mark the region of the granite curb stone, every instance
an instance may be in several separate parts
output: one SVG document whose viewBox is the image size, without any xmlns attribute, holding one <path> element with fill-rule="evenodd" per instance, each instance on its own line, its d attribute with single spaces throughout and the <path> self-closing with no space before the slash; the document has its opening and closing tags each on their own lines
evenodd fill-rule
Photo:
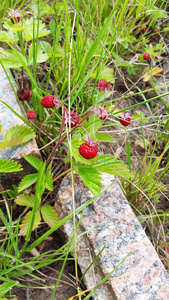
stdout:
<svg viewBox="0 0 169 300">
<path fill-rule="evenodd" d="M 78 263 L 83 274 L 92 261 L 105 246 L 105 248 L 91 269 L 87 273 L 83 279 L 87 289 L 93 288 L 125 258 L 129 254 L 126 259 L 109 278 L 108 283 L 100 287 L 92 298 L 95 300 L 112 300 L 116 299 L 123 300 L 169 300 L 169 275 L 160 260 L 154 248 L 131 209 L 118 184 L 114 177 L 115 176 L 103 174 L 103 188 L 105 188 L 111 183 L 113 184 L 101 195 L 92 202 L 85 210 L 77 232 L 77 235 L 87 230 L 98 228 L 97 230 L 91 231 L 77 240 L 77 253 Z M 55 208 L 61 220 L 72 211 L 72 189 L 71 176 L 69 173 L 63 180 L 59 190 L 58 199 Z M 93 196 L 80 180 L 77 174 L 74 175 L 75 185 L 75 198 L 76 208 L 83 204 Z M 73 235 L 73 221 L 70 220 L 61 227 L 66 241 L 71 239 Z M 81 216 L 81 213 L 76 214 L 77 223 Z"/>
</svg>

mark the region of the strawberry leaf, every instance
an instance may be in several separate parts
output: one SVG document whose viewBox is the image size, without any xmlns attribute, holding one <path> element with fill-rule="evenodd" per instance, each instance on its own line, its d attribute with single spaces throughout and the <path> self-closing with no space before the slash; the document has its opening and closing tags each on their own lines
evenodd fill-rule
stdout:
<svg viewBox="0 0 169 300">
<path fill-rule="evenodd" d="M 19 185 L 18 192 L 20 192 L 29 187 L 37 181 L 38 174 L 28 174 L 30 175 L 26 175 L 22 180 Z"/>
<path fill-rule="evenodd" d="M 25 236 L 27 232 L 28 226 L 30 221 L 31 213 L 33 212 L 29 211 L 24 218 L 24 219 L 21 224 L 20 227 L 20 231 L 21 235 Z M 35 214 L 34 224 L 33 225 L 32 230 L 33 230 L 38 227 L 39 224 L 41 219 L 40 213 L 38 210 Z"/>
<path fill-rule="evenodd" d="M 46 173 L 46 177 L 45 188 L 47 188 L 49 190 L 53 190 L 53 176 L 52 178 L 51 170 L 52 164 L 50 164 L 47 169 Z"/>
<path fill-rule="evenodd" d="M 16 203 L 20 205 L 31 207 L 33 207 L 35 199 L 35 196 L 33 194 L 29 195 L 25 193 L 24 194 L 18 195 L 15 200 Z"/>
<path fill-rule="evenodd" d="M 35 134 L 33 130 L 32 129 L 27 127 L 28 126 L 20 125 L 15 125 L 17 126 L 12 126 L 12 127 L 8 129 L 1 143 L 0 144 L 0 149 L 2 149 L 8 147 L 19 145 L 27 142 L 31 139 L 35 138 Z"/>
<path fill-rule="evenodd" d="M 36 62 L 39 63 L 45 62 L 48 59 L 48 55 L 45 53 L 43 51 L 40 45 L 38 43 L 37 49 L 37 53 Z M 32 43 L 29 47 L 29 65 L 33 64 L 33 60 L 34 54 L 33 44 Z"/>
<path fill-rule="evenodd" d="M 1 158 L 0 161 L 0 172 L 6 173 L 10 173 L 20 171 L 22 170 L 22 166 L 11 160 L 10 162 L 10 160 Z"/>
<path fill-rule="evenodd" d="M 121 161 L 117 160 L 117 158 L 116 157 L 112 157 L 109 155 L 102 155 L 98 157 L 98 161 L 94 163 L 93 164 L 92 166 L 98 170 L 98 171 L 110 174 L 117 176 L 123 176 L 127 178 L 131 178 L 133 177 L 133 173 L 132 173 L 128 170 L 126 165 Z"/>
<path fill-rule="evenodd" d="M 49 226 L 50 227 L 52 227 L 57 224 L 59 220 L 58 217 L 57 213 L 56 212 L 53 207 L 50 206 L 50 205 L 46 205 L 41 208 L 41 213 L 44 220 Z"/>
<path fill-rule="evenodd" d="M 34 156 L 30 155 L 26 155 L 24 154 L 23 156 L 26 161 L 30 164 L 36 169 L 39 170 L 40 168 L 40 166 L 41 168 L 43 164 L 42 161 L 38 158 Z"/>
<path fill-rule="evenodd" d="M 101 133 L 97 133 L 95 134 L 97 141 L 102 142 L 114 142 L 114 139 L 110 134 L 102 132 Z"/>
<path fill-rule="evenodd" d="M 78 165 L 76 169 L 76 171 L 79 175 L 80 178 L 83 182 L 85 186 L 87 186 L 94 195 L 99 194 L 102 187 L 101 181 L 102 179 L 100 172 L 96 169 L 91 166 L 83 165 Z"/>
</svg>

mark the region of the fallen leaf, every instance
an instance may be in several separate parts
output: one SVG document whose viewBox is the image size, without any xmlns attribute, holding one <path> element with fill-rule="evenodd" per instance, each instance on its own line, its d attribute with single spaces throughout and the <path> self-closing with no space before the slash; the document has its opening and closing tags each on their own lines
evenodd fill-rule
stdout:
<svg viewBox="0 0 169 300">
<path fill-rule="evenodd" d="M 148 73 L 147 72 L 143 79 L 144 82 L 146 82 L 150 80 L 152 76 L 157 77 L 159 77 L 160 76 L 161 78 L 161 74 L 158 73 L 161 73 L 163 71 L 162 68 L 159 67 L 155 68 L 151 71 L 150 69 Z"/>
</svg>

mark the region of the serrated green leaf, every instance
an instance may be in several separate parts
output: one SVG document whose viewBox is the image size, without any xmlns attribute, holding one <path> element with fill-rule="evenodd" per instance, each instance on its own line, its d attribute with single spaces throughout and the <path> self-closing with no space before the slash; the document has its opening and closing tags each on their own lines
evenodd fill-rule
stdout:
<svg viewBox="0 0 169 300">
<path fill-rule="evenodd" d="M 95 96 L 96 99 L 94 101 L 94 103 L 98 104 L 100 102 L 104 100 L 105 96 L 105 92 L 102 92 Z M 108 99 L 109 96 L 110 97 L 113 92 L 111 91 L 107 91 L 106 95 Z"/>
<path fill-rule="evenodd" d="M 106 133 L 102 132 L 104 133 L 97 133 L 95 134 L 96 138 L 99 142 L 114 142 L 114 139 L 110 134 Z"/>
<path fill-rule="evenodd" d="M 82 143 L 84 143 L 84 141 L 82 140 L 72 140 L 71 144 L 72 148 L 71 147 L 72 151 L 72 155 L 74 156 L 75 160 L 83 164 L 90 165 L 97 161 L 97 157 L 96 157 L 92 159 L 86 159 L 81 156 L 79 152 L 79 148 Z"/>
<path fill-rule="evenodd" d="M 50 205 L 46 205 L 41 208 L 41 213 L 44 220 L 49 226 L 50 227 L 52 227 L 58 223 L 59 219 L 57 214 L 53 207 L 50 206 Z"/>
<path fill-rule="evenodd" d="M 51 44 L 45 41 L 40 41 L 40 44 L 43 50 L 48 54 L 52 52 L 52 48 Z"/>
<path fill-rule="evenodd" d="M 20 227 L 20 233 L 24 236 L 26 235 L 30 219 L 31 215 L 31 213 L 33 212 L 29 211 L 24 218 L 24 219 L 21 224 Z M 41 219 L 40 213 L 38 210 L 35 214 L 34 225 L 33 223 L 32 231 L 36 228 L 37 228 L 39 224 Z"/>
<path fill-rule="evenodd" d="M 25 193 L 24 194 L 18 195 L 15 200 L 16 203 L 23 206 L 33 207 L 35 199 L 35 196 L 33 194 L 29 195 Z"/>
<path fill-rule="evenodd" d="M 30 174 L 25 176 L 21 181 L 19 185 L 18 192 L 20 192 L 29 187 L 37 181 L 38 176 L 37 172 L 36 174 Z"/>
<path fill-rule="evenodd" d="M 18 37 L 13 33 L 9 31 L 8 32 L 4 31 L 0 31 L 0 41 L 3 42 L 7 42 L 16 43 L 18 41 Z"/>
<path fill-rule="evenodd" d="M 43 51 L 40 45 L 38 43 L 37 48 L 37 55 L 36 59 L 37 63 L 41 63 L 46 61 L 48 59 L 48 55 L 45 53 Z M 33 49 L 33 45 L 31 42 L 31 45 L 29 47 L 29 65 L 33 64 L 33 59 L 34 53 Z"/>
<path fill-rule="evenodd" d="M 35 134 L 33 130 L 33 129 L 30 128 L 26 126 L 22 125 L 15 125 L 17 126 L 12 126 L 12 127 L 8 129 L 1 143 L 0 144 L 0 149 L 2 149 L 8 147 L 19 145 L 27 142 L 31 139 L 35 138 Z"/>
<path fill-rule="evenodd" d="M 47 188 L 49 190 L 53 190 L 53 177 L 51 171 L 52 164 L 50 164 L 47 169 L 46 173 L 46 177 L 45 188 Z"/>
<path fill-rule="evenodd" d="M 87 186 L 94 195 L 99 194 L 102 187 L 101 181 L 102 179 L 100 172 L 96 169 L 91 166 L 83 165 L 78 165 L 78 168 L 77 166 L 76 170 L 78 173 L 80 178 L 83 182 L 85 186 Z"/>
<path fill-rule="evenodd" d="M 38 158 L 34 156 L 30 155 L 26 155 L 24 154 L 23 156 L 26 161 L 30 164 L 36 169 L 39 170 L 42 166 L 43 165 L 42 161 Z"/>
<path fill-rule="evenodd" d="M 23 54 L 19 52 L 20 57 L 17 56 L 15 52 L 11 50 L 7 50 L 1 49 L 0 52 L 3 56 L 2 58 L 1 56 L 1 61 L 4 66 L 10 68 L 19 68 L 23 66 L 22 61 L 23 60 L 26 65 L 28 64 L 27 60 Z"/>
<path fill-rule="evenodd" d="M 99 72 L 100 78 L 106 79 L 106 81 L 110 81 L 112 84 L 114 81 L 114 77 L 113 72 L 115 71 L 111 68 L 105 67 L 101 72 L 100 74 Z M 91 78 L 95 78 L 97 73 L 98 72 L 94 72 L 91 76 Z"/>
<path fill-rule="evenodd" d="M 15 172 L 22 171 L 22 166 L 11 160 L 10 162 L 10 160 L 1 158 L 0 161 L 0 172 L 6 173 L 10 173 Z"/>
<path fill-rule="evenodd" d="M 27 19 L 25 18 L 23 21 L 23 26 L 24 30 L 22 32 L 22 37 L 27 41 L 33 40 L 33 38 L 39 38 L 45 36 L 46 36 L 51 33 L 51 31 L 46 29 L 45 23 L 44 25 L 40 19 L 39 23 L 38 20 L 34 20 L 33 22 L 33 18 Z M 34 34 L 33 31 L 33 27 L 34 29 Z M 37 31 L 37 27 L 38 25 L 38 29 Z M 38 32 L 38 37 L 37 35 Z"/>
<path fill-rule="evenodd" d="M 109 155 L 102 155 L 98 157 L 98 161 L 94 163 L 93 164 L 92 166 L 101 172 L 107 173 L 110 174 L 117 176 L 123 176 L 127 178 L 132 178 L 133 176 L 133 174 L 128 170 L 126 165 L 121 161 L 117 160 L 117 158 L 116 157 L 112 157 Z"/>
<path fill-rule="evenodd" d="M 45 41 L 41 41 L 40 44 L 43 50 L 44 51 L 49 55 L 47 56 L 51 58 L 54 54 L 56 58 L 57 57 L 62 57 L 66 54 L 65 53 L 64 49 L 58 46 L 56 46 L 55 51 L 53 54 L 52 48 L 50 44 L 51 43 L 49 43 Z"/>
</svg>

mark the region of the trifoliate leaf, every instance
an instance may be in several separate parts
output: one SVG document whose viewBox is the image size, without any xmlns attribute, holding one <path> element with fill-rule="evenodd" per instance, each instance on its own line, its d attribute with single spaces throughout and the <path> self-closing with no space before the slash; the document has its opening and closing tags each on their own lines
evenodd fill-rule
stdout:
<svg viewBox="0 0 169 300">
<path fill-rule="evenodd" d="M 21 235 L 25 236 L 27 232 L 28 226 L 30 221 L 31 213 L 33 212 L 29 211 L 24 218 L 24 219 L 20 226 L 20 231 Z M 41 219 L 40 213 L 38 210 L 35 215 L 34 223 L 32 229 L 33 230 L 38 227 L 39 224 Z"/>
<path fill-rule="evenodd" d="M 98 170 L 98 171 L 110 174 L 117 176 L 122 176 L 128 178 L 132 178 L 133 176 L 133 174 L 128 170 L 126 165 L 121 161 L 117 160 L 117 158 L 116 157 L 112 157 L 109 155 L 100 155 L 102 156 L 98 156 L 98 161 L 94 163 L 93 164 L 92 166 Z"/>
<path fill-rule="evenodd" d="M 35 197 L 33 194 L 29 195 L 25 193 L 24 194 L 18 195 L 15 200 L 16 203 L 20 205 L 31 207 L 35 206 L 34 205 Z"/>
<path fill-rule="evenodd" d="M 30 128 L 26 126 L 22 125 L 15 125 L 17 126 L 12 126 L 12 127 L 8 129 L 1 143 L 0 144 L 0 149 L 2 149 L 8 147 L 19 145 L 27 142 L 31 139 L 35 138 L 35 134 L 33 130 Z"/>
<path fill-rule="evenodd" d="M 33 40 L 34 37 L 36 40 L 37 36 L 38 38 L 45 36 L 46 36 L 52 32 L 49 30 L 47 30 L 45 25 L 40 19 L 39 23 L 37 19 L 33 20 L 33 18 L 27 19 L 29 18 L 25 18 L 23 21 L 23 25 L 24 29 L 22 32 L 22 37 L 27 41 Z M 38 26 L 38 31 L 37 29 Z M 38 32 L 38 36 L 37 35 Z"/>
<path fill-rule="evenodd" d="M 97 133 L 95 134 L 97 141 L 102 142 L 114 142 L 114 139 L 110 134 L 102 132 L 103 133 Z"/>
<path fill-rule="evenodd" d="M 30 175 L 26 175 L 22 180 L 19 185 L 18 192 L 20 192 L 29 187 L 37 181 L 38 175 L 39 174 L 28 174 Z"/>
<path fill-rule="evenodd" d="M 76 171 L 79 175 L 80 178 L 83 182 L 85 186 L 87 186 L 94 195 L 99 194 L 102 187 L 101 181 L 102 179 L 100 172 L 95 168 L 91 167 L 93 166 L 82 165 L 78 165 L 76 169 Z"/>
<path fill-rule="evenodd" d="M 41 213 L 44 220 L 49 226 L 50 227 L 52 227 L 58 223 L 59 219 L 57 214 L 53 207 L 50 206 L 50 205 L 46 205 L 41 208 Z"/>
<path fill-rule="evenodd" d="M 0 174 L 1 172 L 4 173 L 10 173 L 20 171 L 22 170 L 22 166 L 11 160 L 1 158 L 0 161 Z"/>
<path fill-rule="evenodd" d="M 23 156 L 26 161 L 30 164 L 36 169 L 39 170 L 42 166 L 43 165 L 42 161 L 38 158 L 34 156 L 30 155 L 26 155 L 24 154 Z"/>
</svg>

